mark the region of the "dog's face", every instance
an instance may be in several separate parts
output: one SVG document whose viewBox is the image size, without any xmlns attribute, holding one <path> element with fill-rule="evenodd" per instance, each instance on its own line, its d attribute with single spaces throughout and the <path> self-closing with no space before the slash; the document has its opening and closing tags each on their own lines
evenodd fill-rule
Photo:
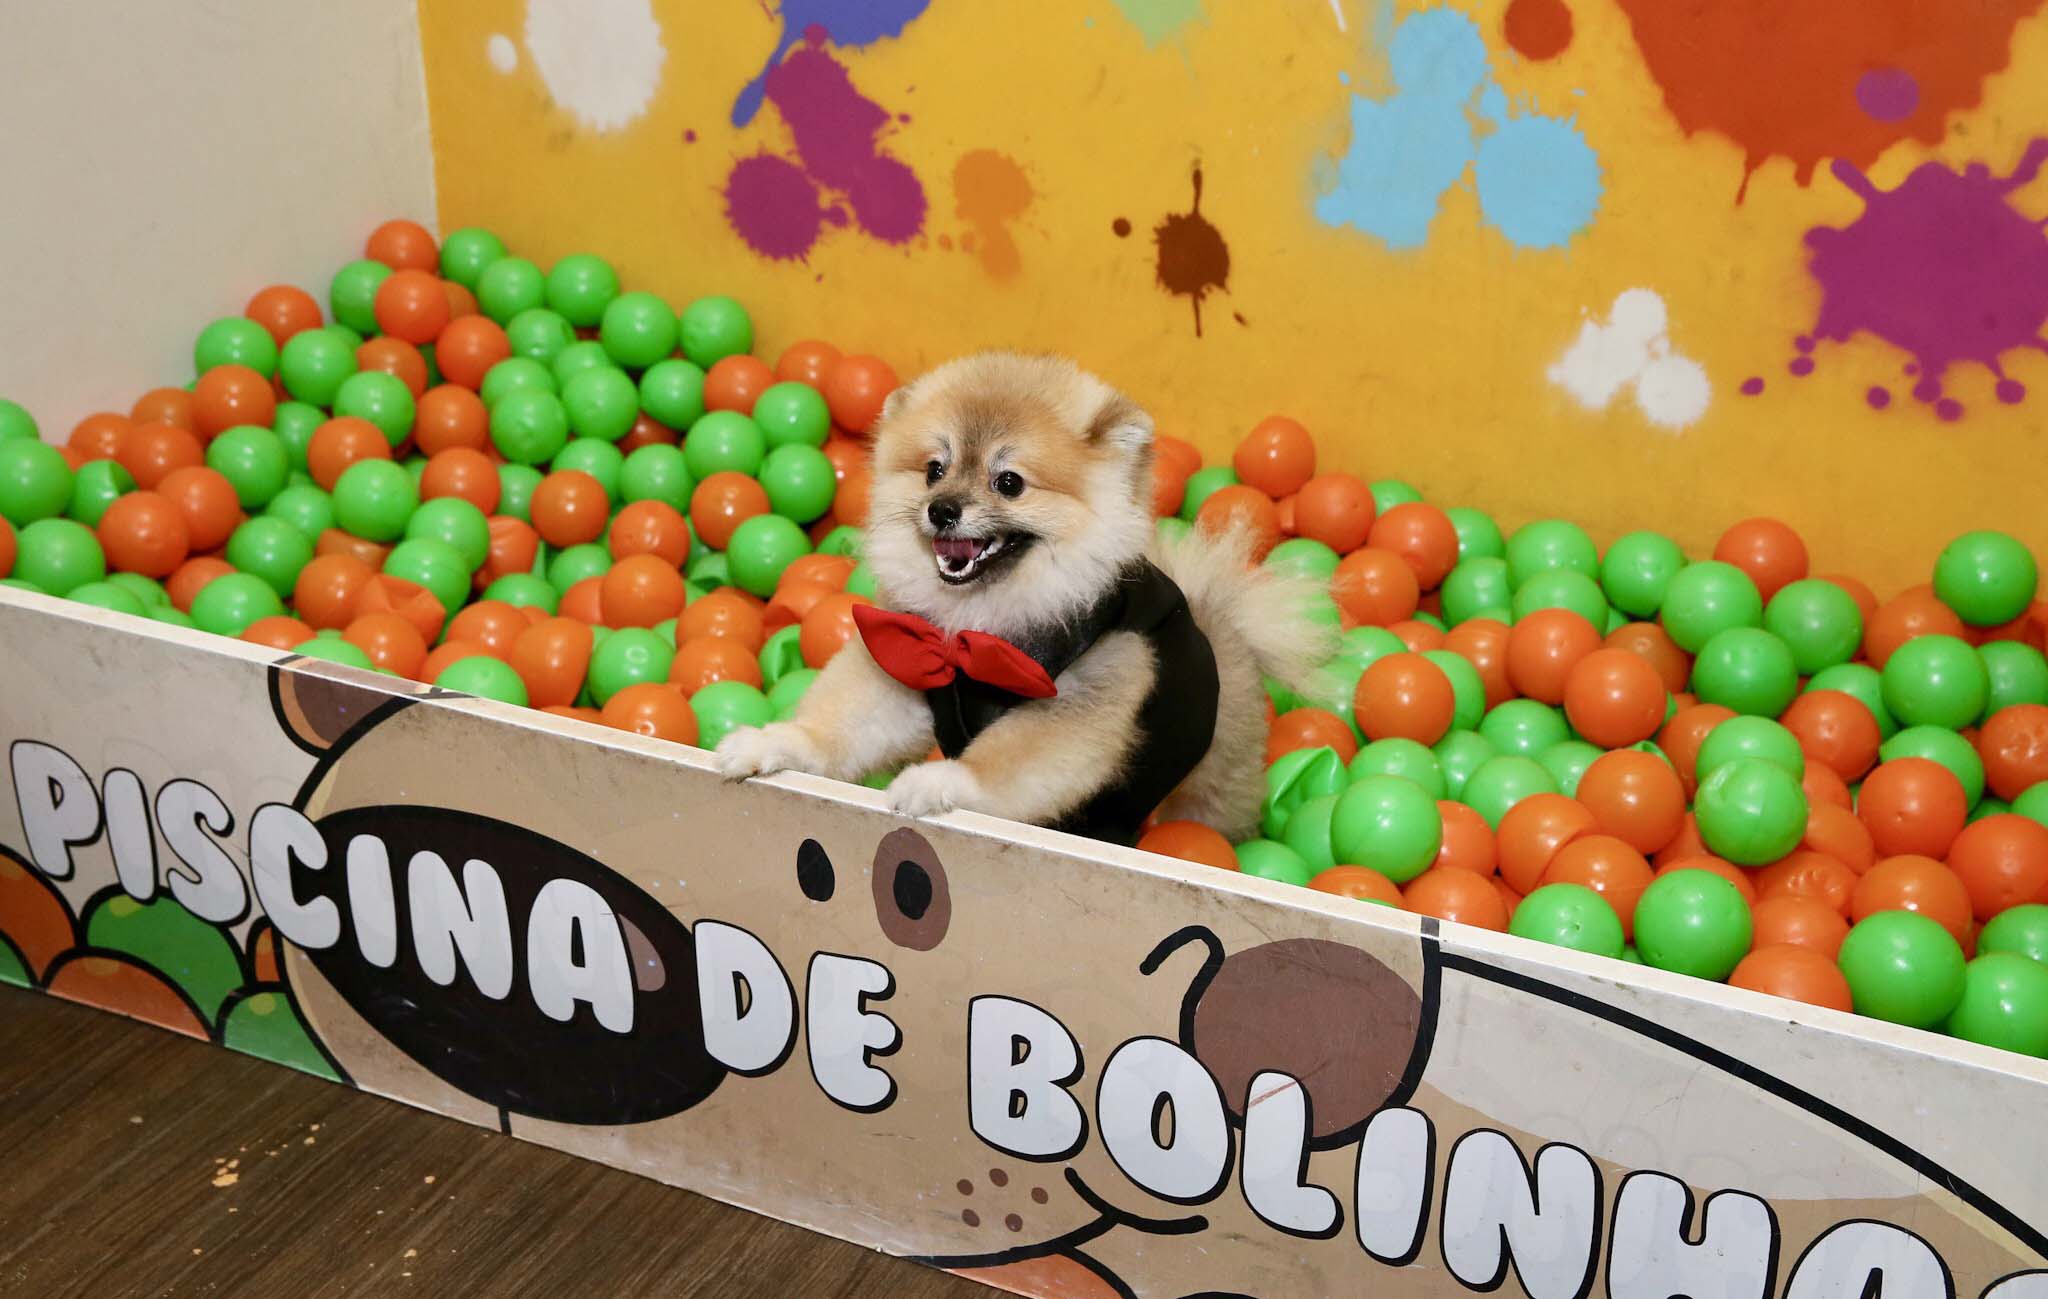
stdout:
<svg viewBox="0 0 2048 1299">
<path fill-rule="evenodd" d="M 1136 406 L 1095 377 L 1060 359 L 988 352 L 951 362 L 891 395 L 876 433 L 872 503 L 865 552 L 885 601 L 951 627 L 1014 633 L 1089 603 L 1144 546 L 1150 535 L 1151 421 Z"/>
</svg>

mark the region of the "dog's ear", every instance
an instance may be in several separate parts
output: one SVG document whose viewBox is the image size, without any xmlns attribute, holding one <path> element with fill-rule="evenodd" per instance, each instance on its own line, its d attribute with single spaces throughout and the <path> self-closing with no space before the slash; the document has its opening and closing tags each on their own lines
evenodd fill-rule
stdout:
<svg viewBox="0 0 2048 1299">
<path fill-rule="evenodd" d="M 1084 432 L 1084 441 L 1129 455 L 1149 453 L 1153 443 L 1154 425 L 1150 416 L 1123 394 L 1112 392 L 1097 411 Z"/>
<path fill-rule="evenodd" d="M 877 426 L 897 418 L 907 407 L 916 385 L 912 382 L 901 384 L 890 392 L 885 399 L 876 422 Z"/>
</svg>

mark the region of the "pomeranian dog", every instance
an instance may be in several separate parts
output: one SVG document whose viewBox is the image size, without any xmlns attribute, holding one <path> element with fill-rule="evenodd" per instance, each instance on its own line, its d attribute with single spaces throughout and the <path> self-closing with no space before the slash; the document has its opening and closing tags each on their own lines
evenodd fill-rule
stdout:
<svg viewBox="0 0 2048 1299">
<path fill-rule="evenodd" d="M 949 362 L 889 396 L 874 432 L 871 503 L 863 554 L 875 578 L 878 606 L 856 610 L 860 633 L 821 671 L 789 721 L 730 734 L 716 750 L 722 772 L 735 779 L 792 768 L 848 781 L 909 763 L 887 788 L 891 805 L 919 817 L 962 808 L 1129 845 L 1148 816 L 1203 821 L 1235 840 L 1252 833 L 1260 817 L 1267 724 L 1262 674 L 1299 687 L 1332 650 L 1332 634 L 1305 616 L 1312 588 L 1252 565 L 1245 536 L 1160 538 L 1153 520 L 1153 422 L 1129 399 L 1068 360 L 990 351 Z M 936 743 L 944 759 L 917 763 Z"/>
</svg>

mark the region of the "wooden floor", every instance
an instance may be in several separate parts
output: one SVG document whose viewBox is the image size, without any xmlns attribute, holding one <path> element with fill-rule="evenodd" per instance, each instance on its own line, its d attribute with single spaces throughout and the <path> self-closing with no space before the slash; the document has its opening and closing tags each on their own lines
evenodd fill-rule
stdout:
<svg viewBox="0 0 2048 1299">
<path fill-rule="evenodd" d="M 887 1297 L 894 1299 L 985 1299 L 992 1290 L 642 1179 L 40 994 L 0 987 L 0 1296 L 267 1295 L 295 1299 L 348 1295 L 516 1296 Z"/>
</svg>

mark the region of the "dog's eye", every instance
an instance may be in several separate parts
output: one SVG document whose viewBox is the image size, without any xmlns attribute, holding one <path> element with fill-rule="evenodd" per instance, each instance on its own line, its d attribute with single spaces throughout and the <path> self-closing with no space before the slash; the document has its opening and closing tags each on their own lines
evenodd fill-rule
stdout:
<svg viewBox="0 0 2048 1299">
<path fill-rule="evenodd" d="M 944 476 L 945 466 L 939 461 L 935 459 L 927 462 L 925 469 L 927 485 L 934 484 Z"/>
<path fill-rule="evenodd" d="M 1019 474 L 1013 471 L 1003 471 L 995 476 L 993 483 L 994 489 L 1005 498 L 1017 498 L 1025 488 L 1025 482 Z"/>
</svg>

